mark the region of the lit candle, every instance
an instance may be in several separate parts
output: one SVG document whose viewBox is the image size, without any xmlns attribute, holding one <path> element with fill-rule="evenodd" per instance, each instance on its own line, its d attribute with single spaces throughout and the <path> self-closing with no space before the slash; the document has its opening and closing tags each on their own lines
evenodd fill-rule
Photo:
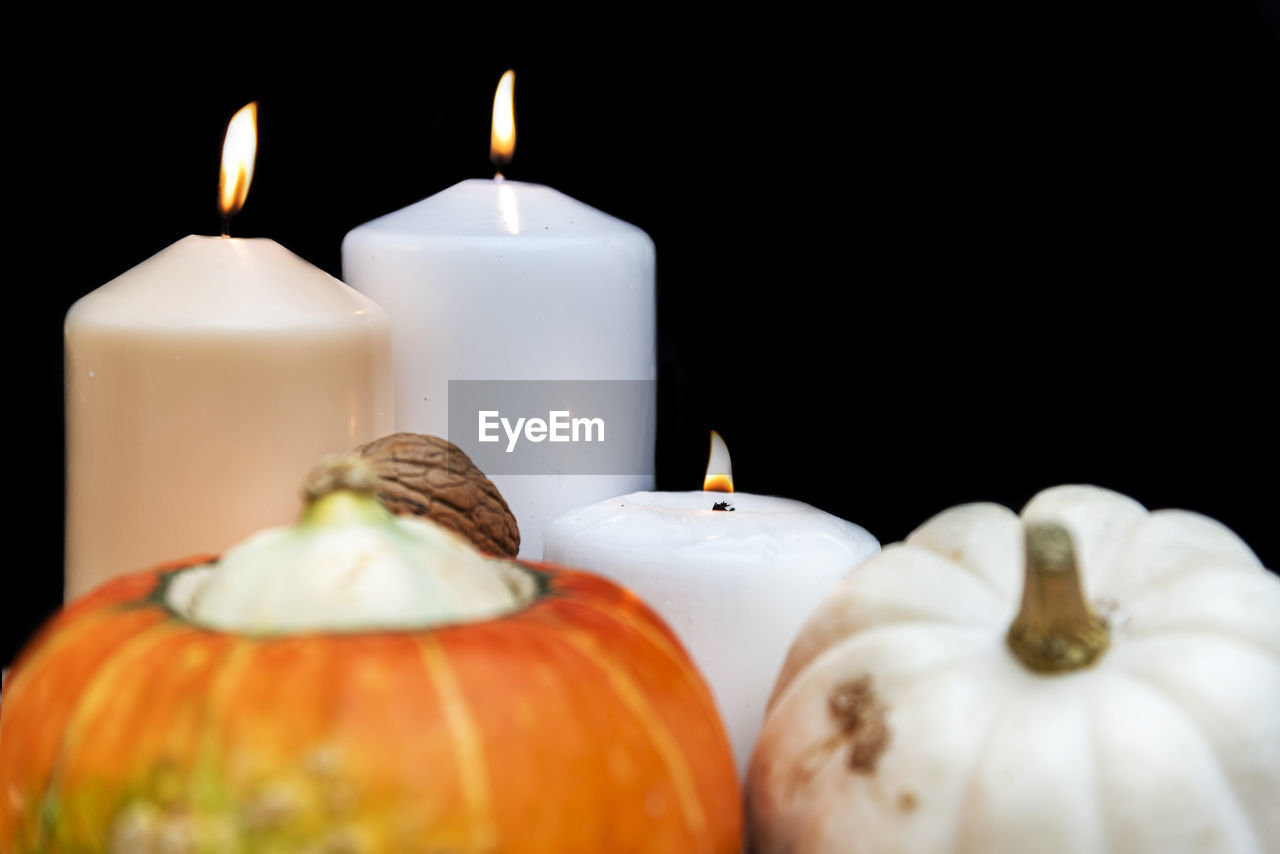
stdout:
<svg viewBox="0 0 1280 854">
<path fill-rule="evenodd" d="M 836 582 L 880 547 L 878 541 L 863 528 L 796 500 L 734 492 L 728 450 L 713 432 L 711 457 L 702 492 L 636 492 L 562 514 L 547 528 L 544 540 L 544 560 L 599 572 L 633 590 L 659 613 L 679 636 L 708 680 L 731 738 L 740 773 L 744 770 L 762 723 L 765 706 L 788 649 L 802 625 Z"/>
<path fill-rule="evenodd" d="M 415 204 L 355 228 L 343 243 L 343 278 L 383 306 L 392 317 L 397 429 L 443 436 L 466 448 L 469 437 L 450 432 L 449 382 L 455 380 L 640 380 L 644 416 L 634 421 L 646 459 L 632 471 L 597 473 L 514 473 L 485 469 L 512 509 L 521 532 L 521 555 L 536 558 L 541 552 L 541 529 L 564 510 L 623 492 L 651 488 L 656 405 L 654 246 L 643 231 L 545 186 L 505 180 L 500 175 L 493 180 L 469 179 Z M 515 147 L 509 76 L 505 75 L 496 100 L 491 149 L 496 165 L 506 162 Z M 575 411 L 575 400 L 562 400 L 564 411 Z"/>
<path fill-rule="evenodd" d="M 297 516 L 297 480 L 323 457 L 393 431 L 389 321 L 374 302 L 269 240 L 223 237 L 188 236 L 79 300 L 67 314 L 65 328 L 67 483 L 66 595 L 72 598 L 116 574 L 201 552 L 216 552 L 264 526 L 282 524 Z M 249 189 L 256 136 L 252 104 L 231 120 L 224 149 L 221 207 L 225 224 L 240 207 Z"/>
</svg>

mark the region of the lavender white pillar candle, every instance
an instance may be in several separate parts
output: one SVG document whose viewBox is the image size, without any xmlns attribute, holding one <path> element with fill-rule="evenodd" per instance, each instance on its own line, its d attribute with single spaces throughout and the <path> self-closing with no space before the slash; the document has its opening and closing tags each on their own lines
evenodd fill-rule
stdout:
<svg viewBox="0 0 1280 854">
<path fill-rule="evenodd" d="M 467 180 L 413 205 L 353 229 L 343 242 L 343 279 L 384 307 L 391 318 L 397 429 L 461 439 L 448 434 L 448 381 L 453 380 L 656 380 L 654 244 L 643 231 L 545 186 L 504 180 Z M 613 475 L 505 474 L 487 471 L 512 508 L 522 534 L 521 555 L 538 557 L 544 524 L 567 509 L 624 492 L 653 487 L 650 471 Z M 656 419 L 650 418 L 648 446 L 652 448 Z"/>
</svg>

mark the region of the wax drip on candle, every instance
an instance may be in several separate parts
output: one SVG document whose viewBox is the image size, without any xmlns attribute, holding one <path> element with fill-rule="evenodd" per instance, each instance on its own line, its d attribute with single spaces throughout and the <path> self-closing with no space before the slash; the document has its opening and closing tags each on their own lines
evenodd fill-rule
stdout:
<svg viewBox="0 0 1280 854">
<path fill-rule="evenodd" d="M 503 165 L 510 163 L 514 153 L 515 143 L 515 126 L 513 101 L 514 71 L 508 70 L 502 75 L 495 92 L 491 129 L 490 158 L 496 169 L 495 180 L 505 180 L 500 170 Z"/>
<path fill-rule="evenodd" d="M 251 102 L 239 110 L 229 121 L 224 141 L 219 182 L 219 207 L 222 223 L 221 236 L 227 239 L 230 235 L 230 220 L 243 206 L 252 180 L 257 145 L 256 121 L 257 103 Z"/>
</svg>

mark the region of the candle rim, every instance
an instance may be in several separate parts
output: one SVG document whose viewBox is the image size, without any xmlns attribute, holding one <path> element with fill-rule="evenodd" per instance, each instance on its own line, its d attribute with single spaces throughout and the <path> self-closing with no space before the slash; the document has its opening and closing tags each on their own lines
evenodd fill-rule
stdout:
<svg viewBox="0 0 1280 854">
<path fill-rule="evenodd" d="M 373 300 L 270 238 L 186 235 L 77 299 L 67 311 L 64 322 L 66 329 L 86 328 L 219 335 L 355 327 L 364 328 L 390 326 L 389 317 Z"/>
<path fill-rule="evenodd" d="M 762 515 L 786 515 L 812 511 L 836 518 L 833 514 L 798 499 L 747 492 L 735 492 L 731 493 L 694 489 L 685 491 L 657 490 L 638 491 L 597 503 L 596 507 L 615 503 L 621 508 L 628 506 L 641 507 L 679 512 L 704 512 L 702 508 L 677 506 L 634 500 L 635 496 L 657 497 L 662 496 L 697 496 L 707 501 L 706 513 L 737 517 L 740 512 L 745 516 Z M 739 508 L 736 504 L 744 499 L 748 504 L 762 500 L 783 505 L 776 508 L 766 509 Z M 735 509 L 731 511 L 717 511 L 712 509 L 713 504 L 724 502 Z"/>
<path fill-rule="evenodd" d="M 610 246 L 635 241 L 651 257 L 655 252 L 652 240 L 643 229 L 547 185 L 509 179 L 467 178 L 396 210 L 388 212 L 355 227 L 344 236 L 343 251 L 363 240 L 410 238 L 415 244 L 454 243 L 458 241 L 509 241 L 518 237 L 528 241 L 573 243 Z M 521 229 L 514 235 L 500 223 L 496 197 L 500 188 L 514 189 L 518 193 L 533 193 L 532 199 L 521 196 Z M 482 188 L 493 191 L 493 199 L 475 200 L 466 197 L 470 191 L 462 188 Z M 554 215 L 547 215 L 543 207 L 554 207 Z M 467 204 L 455 204 L 455 197 L 463 199 Z"/>
</svg>

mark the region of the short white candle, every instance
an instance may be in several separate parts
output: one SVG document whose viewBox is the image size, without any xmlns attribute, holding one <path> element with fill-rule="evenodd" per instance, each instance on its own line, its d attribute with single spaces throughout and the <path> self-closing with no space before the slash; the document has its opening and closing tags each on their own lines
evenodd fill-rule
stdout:
<svg viewBox="0 0 1280 854">
<path fill-rule="evenodd" d="M 292 521 L 300 507 L 298 484 L 320 458 L 393 431 L 390 325 L 385 313 L 369 299 L 270 240 L 188 236 L 77 301 L 65 321 L 67 485 L 66 593 L 70 599 L 117 574 L 200 553 L 216 553 L 260 528 Z"/>
<path fill-rule="evenodd" d="M 548 561 L 598 572 L 633 590 L 660 614 L 682 640 L 708 680 L 728 729 L 741 774 L 749 759 L 772 687 L 786 654 L 800 627 L 839 579 L 880 548 L 877 539 L 861 527 L 795 500 L 734 492 L 691 491 L 687 492 L 635 492 L 571 511 L 554 520 L 545 532 L 543 557 Z M 727 503 L 733 510 L 713 510 L 717 503 Z"/>
<path fill-rule="evenodd" d="M 343 279 L 381 304 L 392 318 L 397 429 L 460 439 L 449 434 L 448 383 L 453 380 L 656 380 L 655 255 L 653 243 L 644 231 L 545 186 L 513 181 L 468 179 L 413 205 L 357 227 L 344 238 Z M 627 474 L 488 474 L 509 504 L 519 524 L 522 556 L 537 558 L 544 524 L 567 509 L 622 492 L 653 487 L 652 470 Z M 656 435 L 656 415 L 645 425 L 650 449 Z M 649 411 L 657 412 L 653 393 Z"/>
</svg>

